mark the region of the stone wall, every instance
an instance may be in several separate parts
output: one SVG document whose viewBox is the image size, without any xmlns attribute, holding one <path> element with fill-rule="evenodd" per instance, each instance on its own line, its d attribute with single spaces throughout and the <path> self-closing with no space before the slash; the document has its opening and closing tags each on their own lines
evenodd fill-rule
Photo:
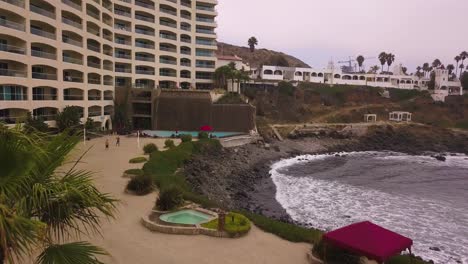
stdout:
<svg viewBox="0 0 468 264">
<path fill-rule="evenodd" d="M 222 104 L 213 104 L 210 93 L 206 92 L 182 91 L 162 91 L 158 97 L 152 102 L 155 106 L 153 112 L 153 129 L 160 130 L 198 131 L 201 126 L 210 125 L 215 131 L 230 132 L 248 132 L 255 129 L 255 109 L 252 105 Z"/>
</svg>

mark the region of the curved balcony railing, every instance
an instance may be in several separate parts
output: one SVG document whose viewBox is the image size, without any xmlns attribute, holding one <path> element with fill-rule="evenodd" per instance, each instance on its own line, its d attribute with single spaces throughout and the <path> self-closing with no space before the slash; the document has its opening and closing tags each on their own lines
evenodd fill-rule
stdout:
<svg viewBox="0 0 468 264">
<path fill-rule="evenodd" d="M 12 21 L 6 19 L 0 18 L 0 26 L 6 27 L 9 28 L 21 31 L 25 31 L 25 25 L 23 24 Z"/>
<path fill-rule="evenodd" d="M 0 70 L 0 76 L 20 77 L 27 77 L 27 72 L 25 71 L 19 70 L 1 69 Z"/>
<path fill-rule="evenodd" d="M 80 23 L 64 17 L 62 17 L 62 22 L 65 24 L 70 25 L 76 28 L 81 29 L 83 28 L 83 25 Z"/>
<path fill-rule="evenodd" d="M 35 50 L 31 50 L 31 56 L 45 58 L 55 60 L 57 57 L 55 53 L 51 53 L 42 51 Z"/>
<path fill-rule="evenodd" d="M 82 95 L 64 95 L 64 100 L 67 101 L 80 101 L 84 100 L 84 96 Z"/>
<path fill-rule="evenodd" d="M 58 98 L 57 94 L 38 93 L 33 93 L 33 101 L 56 101 Z"/>
<path fill-rule="evenodd" d="M 67 56 L 63 56 L 63 62 L 71 63 L 76 64 L 83 65 L 83 60 L 81 59 L 79 59 Z"/>
<path fill-rule="evenodd" d="M 68 0 L 62 0 L 62 4 L 63 3 L 71 7 L 80 11 L 82 11 L 82 6 L 72 1 Z"/>
<path fill-rule="evenodd" d="M 42 7 L 32 4 L 30 4 L 30 11 L 36 13 L 50 18 L 55 19 L 55 13 L 54 13 L 42 8 Z"/>
<path fill-rule="evenodd" d="M 0 51 L 8 52 L 12 53 L 21 54 L 26 54 L 26 49 L 22 47 L 15 46 L 6 44 L 1 44 L 0 42 Z"/>
<path fill-rule="evenodd" d="M 53 33 L 45 31 L 41 29 L 33 28 L 30 29 L 31 34 L 37 35 L 40 36 L 51 39 L 55 40 L 56 39 L 56 35 Z"/>
<path fill-rule="evenodd" d="M 32 78 L 35 79 L 52 80 L 57 80 L 57 74 L 44 73 L 38 72 L 32 72 Z"/>
<path fill-rule="evenodd" d="M 177 61 L 173 60 L 164 59 L 160 59 L 159 62 L 163 64 L 167 64 L 176 65 L 177 63 Z"/>
<path fill-rule="evenodd" d="M 20 0 L 0 0 L 2 1 L 13 5 L 17 5 L 16 6 L 24 8 L 25 6 L 25 2 Z"/>
</svg>

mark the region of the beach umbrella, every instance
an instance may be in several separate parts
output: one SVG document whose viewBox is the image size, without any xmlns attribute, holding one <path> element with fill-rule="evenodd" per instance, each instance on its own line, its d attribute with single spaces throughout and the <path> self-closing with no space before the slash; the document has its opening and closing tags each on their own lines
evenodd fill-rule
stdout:
<svg viewBox="0 0 468 264">
<path fill-rule="evenodd" d="M 211 131 L 214 129 L 210 126 L 206 125 L 201 127 L 200 126 L 200 131 L 205 131 L 203 132 Z"/>
</svg>

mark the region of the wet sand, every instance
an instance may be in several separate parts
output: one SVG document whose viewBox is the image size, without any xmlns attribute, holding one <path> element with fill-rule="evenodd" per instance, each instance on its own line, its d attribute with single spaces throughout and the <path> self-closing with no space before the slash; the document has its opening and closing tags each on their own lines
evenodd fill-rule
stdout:
<svg viewBox="0 0 468 264">
<path fill-rule="evenodd" d="M 107 250 L 111 256 L 101 259 L 106 263 L 123 263 L 147 264 L 162 263 L 166 264 L 203 263 L 209 264 L 226 263 L 253 263 L 258 264 L 307 263 L 306 255 L 312 247 L 308 244 L 302 243 L 292 243 L 260 230 L 254 226 L 249 234 L 245 237 L 237 239 L 225 239 L 202 236 L 188 236 L 170 235 L 150 232 L 140 224 L 141 216 L 149 213 L 154 204 L 156 197 L 155 193 L 142 197 L 133 196 L 124 193 L 124 189 L 128 179 L 121 177 L 124 170 L 131 168 L 139 168 L 143 164 L 129 164 L 127 160 L 142 155 L 142 151 L 137 146 L 136 138 L 121 137 L 121 147 L 115 147 L 115 136 L 110 136 L 110 150 L 105 150 L 104 146 L 105 138 L 95 139 L 89 142 L 85 146 L 81 142 L 74 156 L 92 147 L 77 167 L 95 172 L 95 181 L 98 188 L 104 192 L 111 193 L 115 198 L 120 199 L 116 219 L 102 222 L 102 236 L 94 236 L 89 238 L 90 242 L 97 244 Z M 163 149 L 164 139 L 141 139 L 141 148 L 145 143 L 153 142 Z"/>
</svg>

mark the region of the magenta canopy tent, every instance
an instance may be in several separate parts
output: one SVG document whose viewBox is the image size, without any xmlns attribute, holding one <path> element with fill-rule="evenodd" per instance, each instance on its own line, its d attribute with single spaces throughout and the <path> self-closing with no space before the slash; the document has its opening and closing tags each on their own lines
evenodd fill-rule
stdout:
<svg viewBox="0 0 468 264">
<path fill-rule="evenodd" d="M 377 261 L 381 264 L 393 256 L 400 254 L 403 251 L 407 249 L 411 252 L 411 247 L 413 243 L 411 239 L 372 223 L 366 220 L 365 222 L 355 223 L 327 233 L 323 237 L 324 241 L 347 250 Z"/>
<path fill-rule="evenodd" d="M 205 125 L 200 127 L 200 131 L 206 131 L 204 132 L 208 131 L 212 131 L 213 130 L 211 126 Z"/>
</svg>

